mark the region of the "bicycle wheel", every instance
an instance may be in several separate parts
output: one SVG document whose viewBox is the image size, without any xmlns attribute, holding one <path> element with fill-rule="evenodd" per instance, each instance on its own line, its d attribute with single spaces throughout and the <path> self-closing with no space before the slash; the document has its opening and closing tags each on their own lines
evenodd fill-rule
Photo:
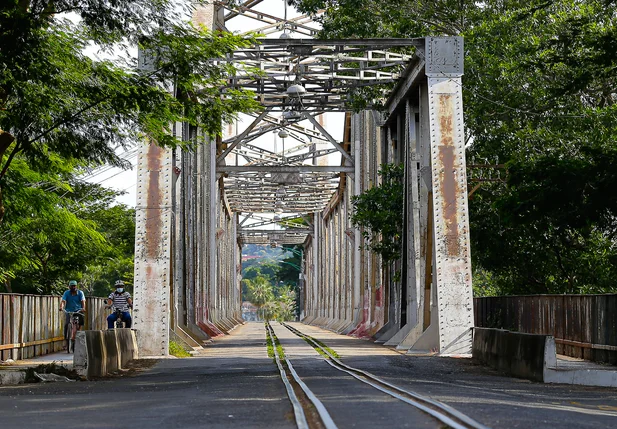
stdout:
<svg viewBox="0 0 617 429">
<path fill-rule="evenodd" d="M 78 329 L 78 320 L 72 320 L 71 323 L 71 329 L 69 341 L 69 348 L 68 346 L 69 353 L 74 352 L 75 341 L 76 333 Z"/>
</svg>

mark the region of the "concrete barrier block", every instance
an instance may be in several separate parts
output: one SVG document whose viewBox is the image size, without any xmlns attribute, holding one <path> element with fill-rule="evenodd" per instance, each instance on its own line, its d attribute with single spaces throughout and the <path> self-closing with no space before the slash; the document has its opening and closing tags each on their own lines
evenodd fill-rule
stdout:
<svg viewBox="0 0 617 429">
<path fill-rule="evenodd" d="M 126 368 L 127 364 L 132 360 L 137 359 L 137 351 L 136 338 L 132 329 L 125 328 L 113 330 L 116 334 L 117 341 L 119 354 L 119 368 Z"/>
<path fill-rule="evenodd" d="M 116 372 L 120 369 L 126 367 L 130 361 L 139 358 L 136 334 L 136 331 L 131 329 L 116 329 L 118 330 L 95 331 L 81 331 L 77 333 L 73 365 L 78 374 L 87 378 L 100 377 Z"/>
<path fill-rule="evenodd" d="M 105 346 L 106 356 L 106 370 L 107 374 L 113 373 L 117 372 L 120 368 L 120 354 L 116 334 L 116 330 L 109 330 L 105 331 L 102 331 Z"/>
<path fill-rule="evenodd" d="M 132 347 L 132 349 L 133 359 L 139 359 L 139 351 L 137 339 L 137 332 L 139 331 L 131 329 Z"/>
<path fill-rule="evenodd" d="M 88 378 L 105 376 L 107 373 L 107 356 L 103 333 L 103 331 L 85 331 L 87 358 L 87 369 L 86 374 Z"/>
<path fill-rule="evenodd" d="M 512 349 L 512 354 L 513 358 L 510 363 L 510 372 L 515 375 L 536 381 L 543 381 L 545 353 L 546 335 L 541 335 L 509 332 L 508 335 Z"/>
<path fill-rule="evenodd" d="M 87 377 L 88 356 L 87 355 L 86 331 L 78 331 L 76 334 L 74 351 L 73 358 L 73 368 L 79 375 L 83 377 Z"/>
<path fill-rule="evenodd" d="M 543 381 L 546 356 L 547 335 L 529 334 L 497 329 L 481 328 L 474 328 L 472 358 L 476 361 L 514 376 L 537 381 Z"/>
</svg>

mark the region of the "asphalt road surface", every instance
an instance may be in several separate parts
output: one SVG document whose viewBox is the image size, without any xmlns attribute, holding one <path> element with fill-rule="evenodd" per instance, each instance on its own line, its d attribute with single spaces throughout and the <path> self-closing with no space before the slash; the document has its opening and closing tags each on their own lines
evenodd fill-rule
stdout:
<svg viewBox="0 0 617 429">
<path fill-rule="evenodd" d="M 151 367 L 133 375 L 94 381 L 43 383 L 0 387 L 0 428 L 233 428 L 295 428 L 292 408 L 276 366 L 267 355 L 264 324 L 249 323 L 235 329 L 230 335 L 217 339 L 197 357 L 161 360 Z M 293 324 L 297 328 L 321 341 L 337 352 L 346 364 L 369 371 L 391 383 L 448 404 L 488 427 L 497 428 L 617 428 L 617 389 L 561 385 L 549 385 L 506 377 L 466 359 L 409 356 L 370 342 L 335 334 L 315 327 Z M 280 325 L 272 323 L 277 335 L 299 374 L 328 409 L 339 428 L 411 427 L 418 428 L 439 428 L 444 427 L 425 414 L 367 387 L 360 387 L 342 373 L 335 374 L 319 354 Z"/>
</svg>

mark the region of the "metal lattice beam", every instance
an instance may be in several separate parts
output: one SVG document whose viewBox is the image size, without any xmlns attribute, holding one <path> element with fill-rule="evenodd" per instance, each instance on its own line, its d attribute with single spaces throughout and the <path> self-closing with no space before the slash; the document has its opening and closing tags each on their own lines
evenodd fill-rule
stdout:
<svg viewBox="0 0 617 429">
<path fill-rule="evenodd" d="M 243 64 L 247 67 L 240 70 L 238 74 L 229 80 L 228 88 L 240 88 L 253 90 L 262 104 L 274 110 L 284 110 L 290 108 L 297 110 L 321 112 L 349 110 L 348 97 L 349 92 L 361 87 L 379 85 L 397 82 L 413 55 L 394 52 L 393 49 L 410 48 L 421 46 L 421 39 L 375 39 L 353 40 L 279 39 L 261 39 L 258 45 L 236 51 L 225 59 L 236 64 Z M 285 91 L 292 84 L 301 84 L 307 91 L 299 99 L 289 96 Z M 252 70 L 260 70 L 259 75 Z"/>
</svg>

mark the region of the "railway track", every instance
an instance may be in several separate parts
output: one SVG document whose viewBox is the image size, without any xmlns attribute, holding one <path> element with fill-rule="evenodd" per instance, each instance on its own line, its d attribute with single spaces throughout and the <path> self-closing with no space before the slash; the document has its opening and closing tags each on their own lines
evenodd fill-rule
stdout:
<svg viewBox="0 0 617 429">
<path fill-rule="evenodd" d="M 335 369 L 342 372 L 371 387 L 411 406 L 437 420 L 440 426 L 456 429 L 488 429 L 488 428 L 452 407 L 412 391 L 406 390 L 392 384 L 366 371 L 352 367 L 344 363 L 318 341 L 288 324 L 282 323 L 285 328 L 305 341 L 323 356 L 325 357 L 325 362 Z M 302 380 L 295 370 L 291 361 L 284 353 L 284 349 L 279 342 L 271 325 L 266 323 L 267 335 L 274 347 L 275 358 L 293 406 L 298 428 L 319 428 L 336 429 L 337 426 L 324 405 Z"/>
</svg>

